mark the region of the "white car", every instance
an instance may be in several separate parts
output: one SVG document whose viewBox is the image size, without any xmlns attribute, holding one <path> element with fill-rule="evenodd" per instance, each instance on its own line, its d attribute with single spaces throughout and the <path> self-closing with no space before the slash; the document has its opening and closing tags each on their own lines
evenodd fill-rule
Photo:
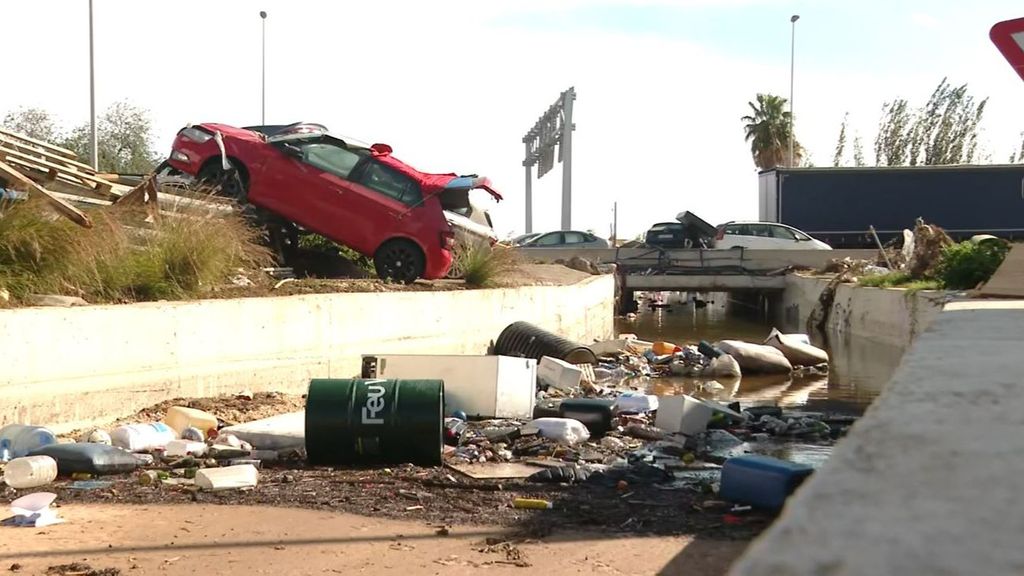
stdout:
<svg viewBox="0 0 1024 576">
<path fill-rule="evenodd" d="M 828 244 L 822 242 L 795 228 L 783 224 L 766 222 L 738 222 L 734 221 L 717 226 L 717 234 L 714 246 L 717 249 L 741 248 L 748 249 L 781 250 L 833 250 Z"/>
</svg>

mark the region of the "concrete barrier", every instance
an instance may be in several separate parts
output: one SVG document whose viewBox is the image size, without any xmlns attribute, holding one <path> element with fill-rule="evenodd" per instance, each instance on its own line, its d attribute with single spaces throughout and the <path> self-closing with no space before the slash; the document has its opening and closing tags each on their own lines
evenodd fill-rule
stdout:
<svg viewBox="0 0 1024 576">
<path fill-rule="evenodd" d="M 926 291 L 910 292 L 904 289 L 875 288 L 863 287 L 852 284 L 840 284 L 836 288 L 833 302 L 827 325 L 828 332 L 840 338 L 849 337 L 860 337 L 901 347 L 907 346 L 933 321 L 949 298 L 944 291 Z M 819 297 L 829 284 L 830 279 L 789 274 L 786 279 L 786 286 L 781 301 L 787 326 L 797 326 L 801 331 L 805 330 L 808 317 L 819 304 Z"/>
<path fill-rule="evenodd" d="M 0 425 L 15 422 L 51 425 L 57 432 L 133 413 L 138 409 L 176 396 L 191 397 L 237 392 L 244 389 L 304 392 L 310 378 L 358 376 L 362 353 L 395 353 L 482 354 L 506 325 L 522 319 L 584 343 L 613 335 L 614 277 L 595 276 L 571 286 L 536 286 L 511 289 L 438 292 L 359 293 L 61 308 L 26 308 L 0 311 L 0 367 Z"/>
<path fill-rule="evenodd" d="M 739 267 L 749 270 L 775 270 L 792 266 L 820 268 L 833 259 L 873 260 L 877 255 L 876 250 L 795 250 L 683 249 L 662 251 L 654 248 L 627 248 L 613 249 L 591 248 L 578 249 L 564 248 L 517 248 L 518 252 L 529 261 L 544 262 L 567 261 L 576 255 L 595 263 L 619 263 L 625 266 L 645 266 L 670 264 L 677 267 L 690 268 L 719 267 Z"/>
<path fill-rule="evenodd" d="M 1020 433 L 1024 400 L 1019 357 L 1024 347 L 1024 301 L 966 301 L 949 303 L 912 346 L 882 394 L 834 451 L 830 459 L 791 497 L 778 521 L 757 539 L 729 573 L 733 576 L 776 576 L 915 574 L 954 575 L 965 574 L 1010 575 L 1024 572 L 1024 551 L 1019 542 L 1024 530 L 1024 515 L 1020 514 L 1020 479 L 1024 474 L 1024 437 Z"/>
</svg>

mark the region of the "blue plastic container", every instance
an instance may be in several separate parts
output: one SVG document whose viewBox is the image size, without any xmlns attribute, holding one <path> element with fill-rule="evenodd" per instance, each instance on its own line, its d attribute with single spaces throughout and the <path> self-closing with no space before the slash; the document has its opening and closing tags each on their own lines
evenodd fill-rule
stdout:
<svg viewBox="0 0 1024 576">
<path fill-rule="evenodd" d="M 770 510 L 777 510 L 782 508 L 786 500 L 814 470 L 811 466 L 786 461 L 759 455 L 745 455 L 728 459 L 722 467 L 719 496 L 724 500 Z"/>
</svg>

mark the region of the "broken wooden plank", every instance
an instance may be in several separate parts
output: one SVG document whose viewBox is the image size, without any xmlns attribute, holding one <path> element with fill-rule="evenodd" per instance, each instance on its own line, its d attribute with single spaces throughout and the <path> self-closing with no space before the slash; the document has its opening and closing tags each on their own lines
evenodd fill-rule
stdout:
<svg viewBox="0 0 1024 576">
<path fill-rule="evenodd" d="M 145 209 L 147 216 L 155 221 L 160 219 L 156 174 L 152 174 L 147 177 L 137 186 L 128 193 L 114 201 L 114 205 L 135 206 L 141 206 Z"/>
<path fill-rule="evenodd" d="M 0 161 L 0 177 L 7 181 L 9 186 L 16 189 L 20 187 L 26 192 L 39 194 L 49 203 L 54 210 L 83 227 L 90 228 L 94 225 L 90 218 L 81 211 L 43 188 L 5 162 Z"/>
<path fill-rule="evenodd" d="M 0 142 L 0 156 L 5 160 L 13 160 L 41 167 L 46 170 L 54 169 L 61 173 L 94 185 L 92 186 L 102 192 L 109 192 L 112 187 L 112 183 L 107 181 L 48 160 L 24 153 L 10 147 L 4 142 Z"/>
<path fill-rule="evenodd" d="M 64 157 L 71 160 L 77 160 L 77 154 L 72 151 L 22 134 L 0 129 L 0 135 L 10 138 L 22 141 L 26 143 L 46 150 L 55 155 Z"/>
<path fill-rule="evenodd" d="M 58 172 L 58 179 L 51 181 L 49 177 L 49 171 L 41 167 L 12 158 L 7 160 L 10 165 L 18 170 L 23 174 L 51 192 L 58 192 L 108 200 L 113 200 L 121 196 L 118 194 L 101 192 L 89 184 L 84 183 L 71 177 Z"/>
<path fill-rule="evenodd" d="M 526 464 L 513 462 L 509 463 L 487 462 L 489 463 L 447 463 L 447 466 L 473 479 L 503 479 L 526 478 L 545 468 Z"/>
<path fill-rule="evenodd" d="M 91 166 L 63 156 L 58 156 L 36 146 L 24 143 L 12 138 L 0 135 L 0 144 L 12 148 L 29 155 L 37 156 L 57 164 L 91 175 L 96 175 L 96 171 Z"/>
</svg>

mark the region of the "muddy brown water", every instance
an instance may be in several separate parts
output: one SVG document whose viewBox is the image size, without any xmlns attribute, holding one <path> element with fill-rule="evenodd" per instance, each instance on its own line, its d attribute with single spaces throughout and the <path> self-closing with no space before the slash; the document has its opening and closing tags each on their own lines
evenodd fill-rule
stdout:
<svg viewBox="0 0 1024 576">
<path fill-rule="evenodd" d="M 829 375 L 798 378 L 790 376 L 744 376 L 738 381 L 718 384 L 690 378 L 636 378 L 629 381 L 629 385 L 660 395 L 689 394 L 697 397 L 728 402 L 738 401 L 743 405 L 778 405 L 785 408 L 859 416 L 878 395 L 899 364 L 905 349 L 860 338 L 841 338 L 837 335 L 811 334 L 812 341 L 830 353 Z M 803 327 L 789 325 L 743 303 L 731 300 L 727 294 L 702 294 L 708 304 L 703 308 L 684 301 L 687 294 L 665 293 L 664 298 L 667 308 L 650 309 L 645 301 L 635 319 L 616 318 L 616 332 L 636 334 L 640 339 L 652 341 L 663 340 L 681 345 L 694 344 L 701 340 L 713 342 L 724 339 L 736 339 L 759 343 L 765 339 L 774 326 L 785 332 L 806 332 Z M 774 447 L 782 458 L 818 463 L 827 458 L 830 447 L 787 444 Z M 770 452 L 773 447 L 765 447 L 758 452 Z"/>
<path fill-rule="evenodd" d="M 836 412 L 856 415 L 862 413 L 880 392 L 893 373 L 904 353 L 904 349 L 862 338 L 841 338 L 837 335 L 812 334 L 811 341 L 830 353 L 830 370 L 828 375 L 797 379 L 790 376 L 745 376 L 721 389 L 713 389 L 699 380 L 684 378 L 633 379 L 632 385 L 646 386 L 655 394 L 685 393 L 707 398 L 751 404 L 776 404 L 790 408 Z M 682 302 L 686 294 L 668 293 L 665 300 L 671 307 L 651 310 L 644 304 L 636 319 L 616 318 L 616 332 L 632 333 L 647 341 L 663 340 L 681 345 L 694 344 L 701 340 L 712 342 L 724 339 L 736 339 L 759 343 L 765 339 L 774 326 L 785 332 L 806 332 L 803 327 L 786 325 L 782 320 L 775 320 L 745 304 L 730 300 L 727 294 L 703 294 L 708 304 L 703 308 Z"/>
</svg>

